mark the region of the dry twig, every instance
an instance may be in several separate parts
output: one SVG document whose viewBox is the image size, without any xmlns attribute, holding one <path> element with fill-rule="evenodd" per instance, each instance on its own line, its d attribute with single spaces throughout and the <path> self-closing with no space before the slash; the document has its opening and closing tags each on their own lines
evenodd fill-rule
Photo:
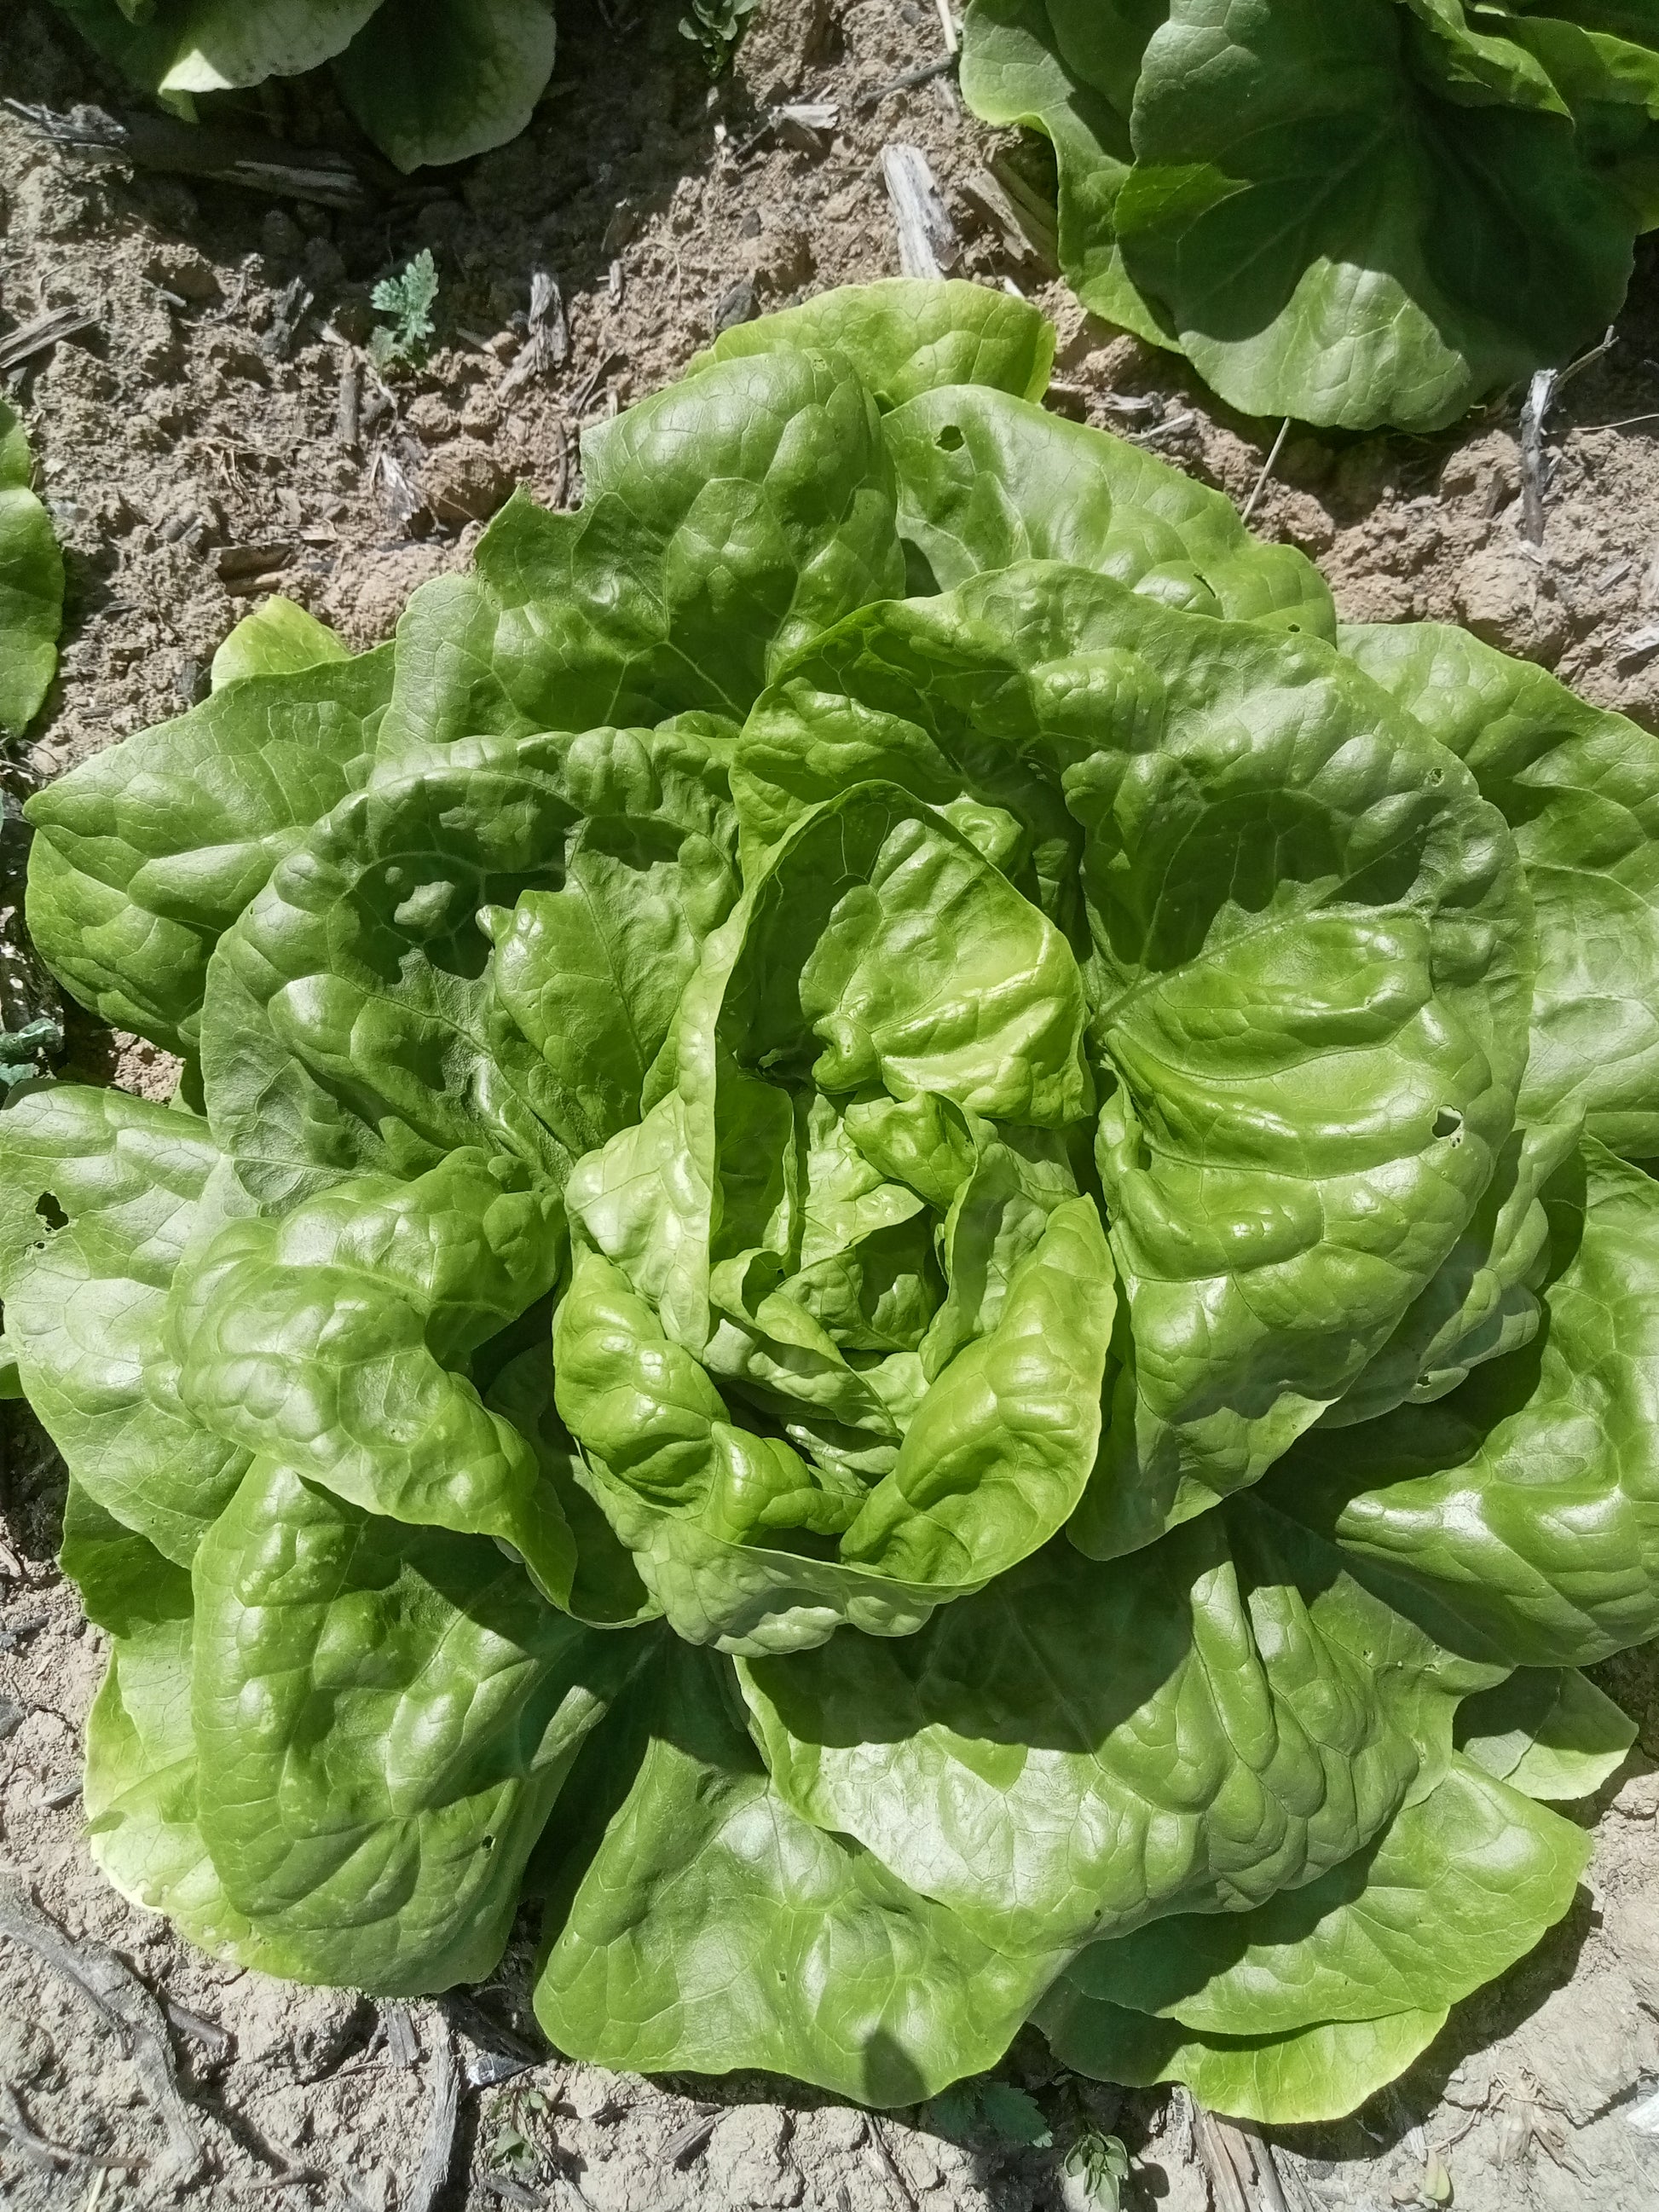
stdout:
<svg viewBox="0 0 1659 2212">
<path fill-rule="evenodd" d="M 399 2196 L 403 2212 L 430 2212 L 447 2179 L 453 2155 L 458 2122 L 459 2083 L 448 2024 L 439 2014 L 434 2039 L 432 2097 L 418 2168 L 406 2194 Z"/>
<path fill-rule="evenodd" d="M 908 2212 L 918 2212 L 917 2202 L 911 2186 L 899 2168 L 886 2142 L 882 2120 L 872 2112 L 869 2118 L 869 2133 L 870 2140 L 891 2187 Z"/>
<path fill-rule="evenodd" d="M 98 327 L 98 317 L 72 307 L 61 307 L 30 321 L 0 341 L 0 374 L 5 374 L 64 339 Z"/>
<path fill-rule="evenodd" d="M 883 148 L 881 164 L 884 180 L 892 206 L 898 234 L 901 273 L 911 278 L 939 278 L 958 259 L 958 240 L 925 155 L 915 145 L 895 142 Z"/>
<path fill-rule="evenodd" d="M 951 52 L 933 61 L 911 69 L 855 99 L 853 104 L 855 112 L 868 113 L 889 97 L 953 72 L 957 66 L 958 56 Z"/>
<path fill-rule="evenodd" d="M 274 137 L 222 127 L 189 124 L 160 114 L 137 114 L 119 118 L 92 106 L 80 106 L 66 113 L 7 98 L 4 106 L 65 151 L 95 162 L 126 161 L 141 169 L 201 177 L 270 196 L 287 198 L 349 211 L 368 206 L 369 193 L 362 175 L 345 156 L 331 149 L 297 149 Z"/>
<path fill-rule="evenodd" d="M 501 381 L 503 394 L 564 365 L 569 356 L 570 342 L 568 325 L 558 283 L 550 271 L 539 268 L 532 272 L 526 341 Z"/>
</svg>

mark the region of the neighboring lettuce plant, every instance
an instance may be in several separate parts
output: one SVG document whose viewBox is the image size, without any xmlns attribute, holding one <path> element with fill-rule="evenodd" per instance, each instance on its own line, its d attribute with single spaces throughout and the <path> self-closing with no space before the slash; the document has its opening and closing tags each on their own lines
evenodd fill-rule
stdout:
<svg viewBox="0 0 1659 2212">
<path fill-rule="evenodd" d="M 459 161 L 502 143 L 523 131 L 550 76 L 556 52 L 552 0 L 56 0 L 94 46 L 137 83 L 187 114 L 197 94 L 251 86 L 329 64 L 343 103 L 372 140 L 402 170 Z"/>
<path fill-rule="evenodd" d="M 38 714 L 55 672 L 64 591 L 64 564 L 46 508 L 31 489 L 32 471 L 28 446 L 14 410 L 0 399 L 0 735 L 20 736 Z"/>
<path fill-rule="evenodd" d="M 1059 170 L 1059 253 L 1068 282 L 1095 314 L 1185 354 L 1224 400 L 1244 411 L 1351 428 L 1437 428 L 1494 390 L 1566 359 L 1612 321 L 1624 300 L 1635 236 L 1659 220 L 1659 9 L 1650 0 L 1525 0 L 1498 7 L 1462 0 L 973 0 L 965 27 L 962 83 L 969 104 L 989 122 L 1034 125 L 1052 139 Z"/>
<path fill-rule="evenodd" d="M 87 1739 L 91 1846 L 112 1882 L 215 1954 L 281 1974 L 407 1995 L 491 1972 L 524 1896 L 545 1905 L 537 2010 L 560 2048 L 619 2069 L 768 2069 L 878 2104 L 909 2104 L 992 2066 L 1031 2018 L 1070 2065 L 1125 2082 L 1180 2078 L 1222 2110 L 1282 2122 L 1352 2110 L 1569 1909 L 1590 1838 L 1546 1802 L 1588 1793 L 1618 1767 L 1632 1729 L 1579 1669 L 1659 1630 L 1659 1188 L 1632 1160 L 1659 1152 L 1659 745 L 1455 629 L 1337 629 L 1328 591 L 1297 552 L 1252 542 L 1229 505 L 1134 447 L 1042 410 L 1054 336 L 1027 305 L 972 286 L 896 284 L 836 294 L 725 335 L 680 383 L 588 434 L 580 514 L 506 508 L 466 574 L 424 586 L 389 645 L 357 658 L 281 602 L 234 633 L 201 707 L 92 759 L 37 798 L 29 919 L 44 956 L 86 1005 L 185 1056 L 173 1105 L 65 1085 L 0 1114 L 0 1293 L 20 1380 L 70 1469 L 63 1559 L 112 1646 Z"/>
</svg>

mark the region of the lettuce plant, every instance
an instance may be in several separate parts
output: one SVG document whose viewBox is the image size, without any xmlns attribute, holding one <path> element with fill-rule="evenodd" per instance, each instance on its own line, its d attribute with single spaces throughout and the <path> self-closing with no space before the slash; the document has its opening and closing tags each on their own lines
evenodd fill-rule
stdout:
<svg viewBox="0 0 1659 2212">
<path fill-rule="evenodd" d="M 0 732 L 21 735 L 39 711 L 55 672 L 64 590 L 64 564 L 46 509 L 31 489 L 32 464 L 27 444 L 15 412 L 0 399 Z"/>
<path fill-rule="evenodd" d="M 1052 139 L 1059 171 L 1059 252 L 1068 281 L 1091 311 L 1157 343 L 1180 349 L 1224 401 L 1246 411 L 1356 428 L 1442 427 L 1492 390 L 1565 359 L 1613 319 L 1623 301 L 1635 235 L 1659 220 L 1659 8 L 1648 0 L 1520 0 L 1502 7 L 1464 0 L 973 0 L 966 26 L 962 85 L 971 106 L 990 122 L 1036 126 Z"/>
<path fill-rule="evenodd" d="M 371 139 L 402 170 L 459 161 L 502 143 L 523 131 L 551 74 L 556 45 L 551 0 L 56 0 L 94 46 L 137 82 L 188 114 L 196 94 L 245 87 L 329 64 L 342 100 Z"/>
<path fill-rule="evenodd" d="M 489 1972 L 524 1899 L 543 1908 L 537 2010 L 561 2048 L 624 2069 L 765 2068 L 881 2105 L 914 2102 L 992 2065 L 1029 2019 L 1071 2065 L 1125 2082 L 1180 2078 L 1222 2110 L 1285 2122 L 1350 2111 L 1568 1909 L 1589 1838 L 1547 1802 L 1589 1792 L 1619 1765 L 1632 1730 L 1580 1668 L 1659 1632 L 1659 1190 L 1635 1161 L 1659 1154 L 1659 751 L 1645 734 L 1453 629 L 1339 628 L 1317 571 L 1144 451 L 1042 410 L 1054 337 L 1028 306 L 971 286 L 891 284 L 832 295 L 724 336 L 682 381 L 588 435 L 579 514 L 510 504 L 460 575 L 416 593 L 392 644 L 357 658 L 280 603 L 234 634 L 204 704 L 84 763 L 33 800 L 29 921 L 41 952 L 84 1003 L 185 1055 L 175 1103 L 42 1086 L 0 1115 L 0 1295 L 17 1376 L 70 1467 L 63 1559 L 112 1645 L 87 1738 L 91 1847 L 112 1882 L 214 1953 L 285 1976 L 410 1994 Z"/>
</svg>

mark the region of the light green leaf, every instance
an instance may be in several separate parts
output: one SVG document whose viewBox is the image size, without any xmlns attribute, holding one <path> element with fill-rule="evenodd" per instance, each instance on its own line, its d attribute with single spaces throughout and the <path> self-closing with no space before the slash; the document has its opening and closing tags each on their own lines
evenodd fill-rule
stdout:
<svg viewBox="0 0 1659 2212">
<path fill-rule="evenodd" d="M 349 659 L 347 649 L 332 630 L 288 598 L 276 594 L 235 625 L 215 654 L 210 674 L 213 690 L 249 676 L 298 674 L 318 665 Z"/>
<path fill-rule="evenodd" d="M 1336 623 L 1328 588 L 1311 562 L 1292 547 L 1265 544 L 1249 536 L 1231 501 L 1139 447 L 994 391 L 947 387 L 917 398 L 888 416 L 884 431 L 898 475 L 900 534 L 922 555 L 939 589 L 953 589 L 976 574 L 1028 559 L 1058 560 L 1098 570 L 1169 606 L 1311 634 L 1335 641 Z"/>
<path fill-rule="evenodd" d="M 876 2106 L 910 2104 L 997 2059 L 1047 1975 L 974 1938 L 950 1913 L 912 1893 L 858 1844 L 808 1826 L 777 1795 L 741 1724 L 732 1717 L 720 1660 L 690 1655 L 667 1674 L 636 1780 L 561 1914 L 551 1917 L 536 1988 L 536 2013 L 554 2043 L 573 2056 L 623 2069 L 765 2068 Z"/>
<path fill-rule="evenodd" d="M 939 386 L 979 386 L 1036 401 L 1048 386 L 1054 350 L 1054 328 L 1036 308 L 1002 292 L 965 282 L 933 283 L 900 278 L 839 289 L 721 333 L 709 349 L 694 357 L 686 374 L 693 378 L 715 364 L 778 351 L 840 354 L 885 411 Z"/>
<path fill-rule="evenodd" d="M 1247 1912 L 1164 1917 L 1117 1941 L 1091 1946 L 1068 1969 L 1063 1983 L 1088 1995 L 1174 2019 L 1208 2037 L 1287 2034 L 1323 2023 L 1444 2009 L 1505 1970 L 1568 1911 L 1591 1847 L 1583 1830 L 1468 1762 L 1458 1759 L 1429 1794 L 1403 1807 L 1380 1837 L 1350 1860 L 1299 1887 L 1286 1887 Z"/>
<path fill-rule="evenodd" d="M 631 1638 L 598 1635 L 546 1606 L 493 1544 L 368 1516 L 273 1461 L 258 1461 L 198 1554 L 191 1714 L 198 1758 L 197 1814 L 226 1896 L 288 1954 L 288 1972 L 391 1995 L 438 1990 L 489 1973 L 507 1939 L 524 1865 L 580 1744 L 644 1653 Z"/>
<path fill-rule="evenodd" d="M 8 1334 L 25 1391 L 76 1482 L 104 1512 L 147 1539 L 166 1559 L 187 1567 L 203 1532 L 236 1487 L 247 1461 L 234 1443 L 205 1431 L 179 1400 L 177 1368 L 161 1328 L 168 1291 L 187 1254 L 247 1206 L 198 1117 L 112 1091 L 65 1085 L 32 1091 L 0 1114 L 0 1285 Z"/>
<path fill-rule="evenodd" d="M 29 448 L 14 410 L 0 398 L 0 730 L 21 735 L 38 713 L 55 672 L 64 588 L 64 565 L 46 509 L 32 491 Z"/>
<path fill-rule="evenodd" d="M 1055 1545 L 901 1642 L 840 1634 L 821 1649 L 785 1660 L 749 1659 L 738 1671 L 777 1789 L 821 1828 L 856 1837 L 900 1878 L 949 1907 L 979 1936 L 1006 1949 L 1063 1957 L 1091 1938 L 1175 1911 L 1239 1911 L 1346 1860 L 1381 1830 L 1411 1791 L 1428 1788 L 1449 1757 L 1452 1705 L 1484 1673 L 1449 1656 L 1344 1571 L 1334 1551 L 1250 1498 L 1200 1519 L 1135 1559 L 1100 1565 Z"/>
<path fill-rule="evenodd" d="M 574 1568 L 574 1546 L 557 1498 L 526 1437 L 483 1405 L 474 1384 L 450 1366 L 550 1290 L 563 1257 L 562 1215 L 557 1199 L 509 1162 L 461 1151 L 409 1184 L 389 1178 L 343 1183 L 272 1218 L 237 1222 L 219 1235 L 177 1285 L 168 1328 L 179 1358 L 179 1395 L 206 1429 L 372 1511 L 416 1524 L 492 1537 L 508 1548 L 555 1603 L 566 1602 Z"/>
<path fill-rule="evenodd" d="M 1619 1770 L 1637 1735 L 1636 1723 L 1577 1669 L 1521 1668 L 1504 1682 L 1466 1700 L 1457 1714 L 1456 1730 L 1459 1747 L 1474 1764 L 1531 1797 L 1558 1801 L 1587 1796 L 1599 1789 Z"/>
<path fill-rule="evenodd" d="M 1659 1154 L 1659 739 L 1622 716 L 1582 701 L 1544 671 L 1506 656 L 1457 628 L 1424 624 L 1345 628 L 1340 647 L 1472 769 L 1484 795 L 1505 815 L 1521 854 L 1535 908 L 1539 970 L 1534 994 L 1531 1054 L 1520 1109 L 1528 1120 L 1583 1116 L 1589 1133 L 1632 1158 Z"/>
<path fill-rule="evenodd" d="M 216 942 L 313 823 L 367 775 L 376 728 L 391 686 L 392 653 L 387 649 L 294 674 L 252 676 L 215 693 L 197 709 L 90 757 L 27 803 L 33 827 L 27 913 L 32 939 L 54 973 L 104 1020 L 131 1028 L 173 1050 L 194 1048 L 208 958 Z"/>
<path fill-rule="evenodd" d="M 510 502 L 481 540 L 471 576 L 440 579 L 416 595 L 400 623 L 397 682 L 381 757 L 485 732 L 511 733 L 639 723 L 697 708 L 739 721 L 782 658 L 858 605 L 903 588 L 891 471 L 873 401 L 842 365 L 816 355 L 781 352 L 718 364 L 586 434 L 582 448 L 586 501 L 579 516 L 546 515 L 521 498 Z"/>
<path fill-rule="evenodd" d="M 1156 2021 L 1130 2008 L 1071 1994 L 1064 1983 L 1065 1997 L 1051 1996 L 1042 2008 L 1042 2024 L 1056 2057 L 1079 2074 L 1134 2087 L 1179 2081 L 1207 2108 L 1270 2126 L 1307 2124 L 1343 2118 L 1405 2071 L 1436 2038 L 1448 2018 L 1445 2009 L 1403 2012 L 1358 2021 L 1325 2022 L 1279 2037 L 1227 2038 L 1201 2034 L 1171 2021 Z"/>
<path fill-rule="evenodd" d="M 1361 1572 L 1373 1573 L 1395 1604 L 1422 1613 L 1446 1638 L 1513 1668 L 1586 1665 L 1659 1633 L 1659 1459 L 1650 1410 L 1659 1366 L 1659 1186 L 1590 1140 L 1546 1191 L 1553 1245 L 1552 1278 L 1542 1292 L 1547 1322 L 1528 1348 L 1480 1367 L 1451 1396 L 1334 1433 L 1316 1430 L 1286 1460 L 1273 1486 L 1282 1506 L 1331 1529 Z"/>
</svg>

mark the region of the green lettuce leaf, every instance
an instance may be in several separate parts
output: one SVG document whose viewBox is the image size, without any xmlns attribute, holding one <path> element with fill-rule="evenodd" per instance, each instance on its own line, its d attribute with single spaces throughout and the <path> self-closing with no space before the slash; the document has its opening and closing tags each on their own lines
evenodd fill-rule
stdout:
<svg viewBox="0 0 1659 2212">
<path fill-rule="evenodd" d="M 553 70 L 556 34 L 550 0 L 393 0 L 377 8 L 361 32 L 334 61 L 333 74 L 347 108 L 397 167 L 408 173 L 423 165 L 459 162 L 516 137 L 527 125 Z"/>
<path fill-rule="evenodd" d="M 1636 1723 L 1614 1703 L 1576 1668 L 1520 1668 L 1504 1683 L 1466 1699 L 1457 1716 L 1457 1741 L 1470 1762 L 1529 1796 L 1548 1800 L 1581 1798 L 1601 1788 L 1621 1765 L 1637 1735 Z"/>
<path fill-rule="evenodd" d="M 39 711 L 57 667 L 57 641 L 61 626 L 64 585 L 64 565 L 46 509 L 31 489 L 32 465 L 27 444 L 13 409 L 0 399 L 0 730 L 21 735 Z"/>
</svg>

